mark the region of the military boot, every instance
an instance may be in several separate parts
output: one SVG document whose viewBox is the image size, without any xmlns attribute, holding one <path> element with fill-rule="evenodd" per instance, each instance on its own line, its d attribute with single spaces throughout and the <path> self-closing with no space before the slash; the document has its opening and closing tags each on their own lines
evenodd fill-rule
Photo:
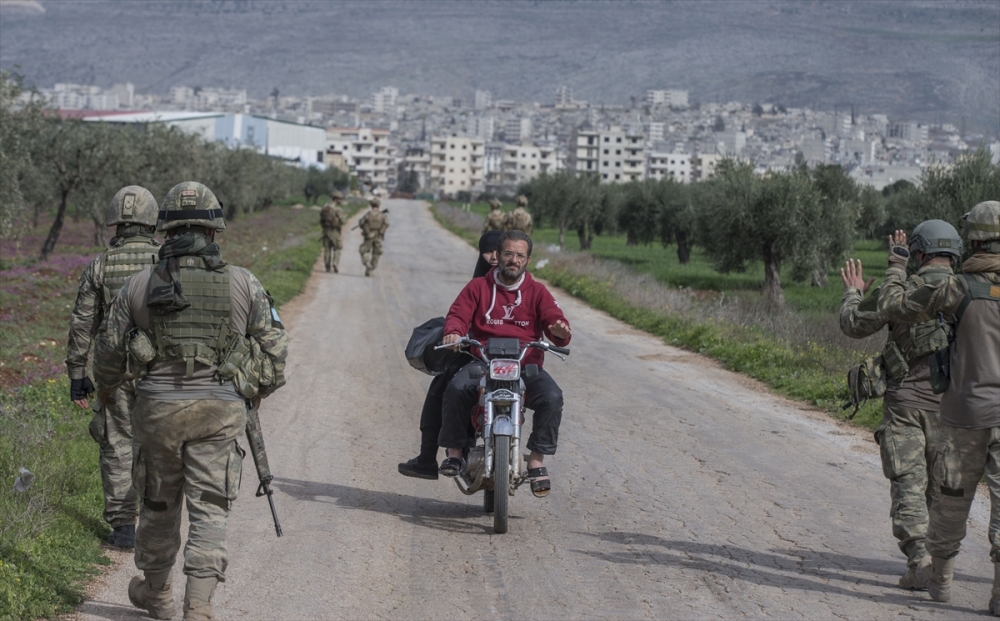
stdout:
<svg viewBox="0 0 1000 621">
<path fill-rule="evenodd" d="M 932 557 L 932 561 L 930 575 L 927 584 L 928 593 L 934 601 L 943 602 L 949 602 L 951 598 L 951 590 L 956 559 L 955 557 L 947 559 L 936 557 Z"/>
<path fill-rule="evenodd" d="M 1000 563 L 994 561 L 994 576 L 990 602 L 989 603 L 989 612 L 996 617 L 1000 617 Z"/>
<path fill-rule="evenodd" d="M 134 524 L 128 524 L 114 527 L 107 540 L 109 544 L 117 547 L 128 548 L 134 548 L 135 544 L 135 539 L 136 533 Z"/>
<path fill-rule="evenodd" d="M 214 617 L 211 602 L 218 580 L 217 578 L 198 578 L 188 575 L 184 601 L 184 621 L 214 621 Z"/>
<path fill-rule="evenodd" d="M 898 586 L 905 589 L 914 590 L 926 590 L 927 586 L 926 584 L 930 569 L 931 563 L 931 556 L 925 556 L 920 558 L 916 565 L 908 567 L 907 573 L 899 579 Z"/>
<path fill-rule="evenodd" d="M 128 596 L 130 601 L 135 607 L 146 610 L 151 617 L 163 620 L 172 618 L 176 611 L 172 592 L 170 571 L 165 572 L 145 572 L 145 578 L 133 577 L 128 587 Z"/>
</svg>

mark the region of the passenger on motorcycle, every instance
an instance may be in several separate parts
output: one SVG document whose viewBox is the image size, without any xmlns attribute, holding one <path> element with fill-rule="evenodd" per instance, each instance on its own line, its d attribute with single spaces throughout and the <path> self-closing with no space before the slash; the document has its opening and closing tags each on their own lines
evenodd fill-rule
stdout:
<svg viewBox="0 0 1000 621">
<path fill-rule="evenodd" d="M 438 439 L 442 424 L 442 401 L 446 387 L 457 372 L 469 359 L 462 355 L 445 372 L 434 377 L 430 384 L 423 406 L 420 419 L 421 442 L 419 456 L 398 464 L 398 471 L 405 476 L 433 480 L 438 479 L 438 464 L 437 459 Z M 497 245 L 501 232 L 494 230 L 483 234 L 479 241 L 479 256 L 474 271 L 473 278 L 481 278 L 497 265 Z"/>
<path fill-rule="evenodd" d="M 549 291 L 526 272 L 532 249 L 531 238 L 521 230 L 504 232 L 499 239 L 499 264 L 483 278 L 477 278 L 467 284 L 451 307 L 445 321 L 443 344 L 455 344 L 466 334 L 481 342 L 497 337 L 518 338 L 522 343 L 540 340 L 543 334 L 555 345 L 565 347 L 571 339 L 571 329 L 563 313 Z M 555 455 L 563 405 L 562 392 L 550 375 L 543 369 L 544 353 L 533 348 L 524 356 L 523 365 L 536 364 L 540 371 L 533 377 L 523 377 L 526 405 L 534 411 L 532 431 L 527 443 L 529 451 L 528 471 L 533 495 L 540 497 L 547 495 L 551 486 L 547 471 L 543 466 L 544 455 Z M 464 449 L 474 444 L 474 432 L 469 414 L 477 401 L 479 380 L 470 377 L 470 369 L 482 363 L 471 361 L 459 370 L 447 385 L 444 393 L 442 427 L 438 443 L 447 449 L 447 458 L 441 463 L 440 474 L 451 477 L 457 476 L 464 466 L 462 455 Z"/>
</svg>

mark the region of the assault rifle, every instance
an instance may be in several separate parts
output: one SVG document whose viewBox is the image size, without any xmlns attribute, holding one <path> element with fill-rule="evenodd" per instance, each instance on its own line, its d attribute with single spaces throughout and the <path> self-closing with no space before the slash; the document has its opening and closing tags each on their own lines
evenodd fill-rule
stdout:
<svg viewBox="0 0 1000 621">
<path fill-rule="evenodd" d="M 258 414 L 259 398 L 246 401 L 247 413 L 247 420 L 246 433 L 260 483 L 255 495 L 257 497 L 266 496 L 269 504 L 277 536 L 281 537 L 283 533 L 276 511 L 273 499 L 273 493 L 270 487 L 273 477 L 270 472 L 268 460 L 266 453 L 263 436 Z"/>
</svg>

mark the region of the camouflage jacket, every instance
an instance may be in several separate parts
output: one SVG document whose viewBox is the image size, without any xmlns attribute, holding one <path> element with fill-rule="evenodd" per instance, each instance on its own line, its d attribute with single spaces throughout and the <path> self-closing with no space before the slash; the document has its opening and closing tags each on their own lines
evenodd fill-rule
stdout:
<svg viewBox="0 0 1000 621">
<path fill-rule="evenodd" d="M 147 269 L 130 277 L 114 300 L 108 312 L 105 328 L 97 335 L 94 359 L 94 377 L 100 392 L 109 393 L 121 383 L 127 355 L 127 335 L 134 328 L 150 330 L 150 312 L 145 300 L 151 271 Z M 242 321 L 233 321 L 232 329 L 258 341 L 262 353 L 270 358 L 275 372 L 274 384 L 260 390 L 265 396 L 285 384 L 284 372 L 288 346 L 287 334 L 280 323 L 263 286 L 253 274 L 243 268 L 230 266 L 232 282 L 234 320 L 238 308 Z M 193 390 L 219 383 L 214 377 L 215 367 L 204 369 L 194 380 L 188 381 L 183 376 L 183 365 L 153 361 L 147 375 L 140 382 L 137 388 L 141 392 L 145 382 L 163 384 L 165 379 L 184 390 L 187 386 Z"/>
<path fill-rule="evenodd" d="M 342 208 L 334 202 L 330 202 L 325 205 L 320 214 L 320 219 L 321 227 L 325 230 L 332 229 L 339 232 L 346 220 L 346 215 Z"/>
<path fill-rule="evenodd" d="M 105 274 L 104 263 L 106 252 L 95 257 L 82 274 L 79 281 L 77 297 L 70 319 L 66 362 L 69 379 L 81 379 L 87 376 L 87 366 L 92 340 L 98 331 L 106 313 L 104 297 Z M 146 235 L 124 238 L 123 244 L 135 245 L 140 248 L 149 247 L 151 253 L 155 255 L 160 244 Z"/>
<path fill-rule="evenodd" d="M 487 216 L 484 222 L 483 231 L 484 233 L 491 230 L 503 230 L 505 218 L 505 213 L 499 209 L 493 209 Z"/>
<path fill-rule="evenodd" d="M 867 298 L 863 298 L 862 291 L 854 287 L 848 287 L 843 296 L 840 311 L 840 327 L 843 333 L 851 338 L 859 339 L 874 335 L 889 323 L 879 311 L 877 307 L 879 289 L 874 290 Z"/>
<path fill-rule="evenodd" d="M 917 323 L 931 321 L 938 318 L 939 313 L 952 314 L 958 307 L 965 295 L 965 287 L 949 266 L 933 265 L 923 267 L 916 273 L 923 278 L 916 286 L 907 286 L 906 262 L 893 256 L 890 260 L 885 279 L 881 287 L 878 300 L 878 309 L 888 320 L 893 321 Z"/>
</svg>

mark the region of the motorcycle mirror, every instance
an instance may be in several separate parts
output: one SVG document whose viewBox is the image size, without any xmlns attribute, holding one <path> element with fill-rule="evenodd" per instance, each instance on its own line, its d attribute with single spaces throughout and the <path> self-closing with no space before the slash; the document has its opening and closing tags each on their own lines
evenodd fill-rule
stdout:
<svg viewBox="0 0 1000 621">
<path fill-rule="evenodd" d="M 470 379 L 478 379 L 482 378 L 485 374 L 486 370 L 483 366 L 479 365 L 474 365 L 469 370 L 469 375 Z"/>
</svg>

